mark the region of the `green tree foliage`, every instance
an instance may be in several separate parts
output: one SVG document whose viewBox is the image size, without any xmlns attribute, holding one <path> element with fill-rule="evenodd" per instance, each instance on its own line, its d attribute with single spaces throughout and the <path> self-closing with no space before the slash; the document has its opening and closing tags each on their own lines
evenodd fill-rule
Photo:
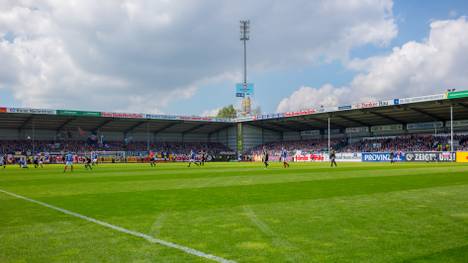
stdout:
<svg viewBox="0 0 468 263">
<path fill-rule="evenodd" d="M 235 118 L 237 116 L 237 112 L 233 105 L 232 104 L 227 106 L 226 106 L 219 110 L 217 117 L 222 118 Z"/>
</svg>

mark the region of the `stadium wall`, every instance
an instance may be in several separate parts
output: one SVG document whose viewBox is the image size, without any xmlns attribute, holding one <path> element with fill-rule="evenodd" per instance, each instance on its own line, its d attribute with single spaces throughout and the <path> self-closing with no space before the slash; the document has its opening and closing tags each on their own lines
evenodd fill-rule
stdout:
<svg viewBox="0 0 468 263">
<path fill-rule="evenodd" d="M 243 136 L 244 150 L 248 150 L 254 147 L 262 144 L 271 142 L 282 141 L 282 133 L 271 130 L 250 125 L 244 123 L 243 128 Z"/>
</svg>

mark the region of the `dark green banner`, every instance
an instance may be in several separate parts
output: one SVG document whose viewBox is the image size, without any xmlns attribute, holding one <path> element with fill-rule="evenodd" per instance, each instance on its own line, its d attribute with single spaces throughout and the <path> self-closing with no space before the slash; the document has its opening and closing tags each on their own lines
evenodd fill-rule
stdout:
<svg viewBox="0 0 468 263">
<path fill-rule="evenodd" d="M 101 116 L 101 112 L 84 111 L 68 110 L 57 110 L 57 115 L 75 116 L 95 117 L 99 117 Z"/>
<path fill-rule="evenodd" d="M 467 91 L 463 91 L 449 92 L 447 98 L 450 99 L 463 98 L 468 97 L 468 89 Z"/>
</svg>

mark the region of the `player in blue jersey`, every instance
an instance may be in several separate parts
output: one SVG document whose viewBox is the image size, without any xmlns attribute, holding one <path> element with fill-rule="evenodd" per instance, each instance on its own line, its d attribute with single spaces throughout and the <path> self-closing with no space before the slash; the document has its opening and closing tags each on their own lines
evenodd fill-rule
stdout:
<svg viewBox="0 0 468 263">
<path fill-rule="evenodd" d="M 0 156 L 0 166 L 3 166 L 3 168 L 6 168 L 6 163 L 7 161 L 5 156 L 1 155 Z"/>
<path fill-rule="evenodd" d="M 65 156 L 65 164 L 64 171 L 62 172 L 66 172 L 68 167 L 70 167 L 70 171 L 73 172 L 73 167 L 74 157 L 72 153 L 70 152 L 68 152 Z"/>
<path fill-rule="evenodd" d="M 93 151 L 92 153 L 91 151 L 91 163 L 93 166 L 98 164 L 98 155 L 97 153 Z"/>
<path fill-rule="evenodd" d="M 282 147 L 281 154 L 281 159 L 283 162 L 283 168 L 289 168 L 289 163 L 287 161 L 287 151 L 283 148 Z"/>
<path fill-rule="evenodd" d="M 190 157 L 188 165 L 189 168 L 193 162 L 195 164 L 198 166 L 200 165 L 196 162 L 196 154 L 194 150 L 192 149 L 190 152 Z"/>
</svg>

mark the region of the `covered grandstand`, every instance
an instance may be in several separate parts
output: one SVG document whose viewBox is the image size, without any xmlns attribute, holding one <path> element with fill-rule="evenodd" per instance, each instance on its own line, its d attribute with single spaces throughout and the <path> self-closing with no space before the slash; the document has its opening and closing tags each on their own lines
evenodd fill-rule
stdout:
<svg viewBox="0 0 468 263">
<path fill-rule="evenodd" d="M 345 138 L 348 143 L 368 137 L 413 134 L 423 134 L 452 133 L 451 124 L 453 120 L 453 132 L 461 132 L 468 131 L 468 90 L 420 97 L 362 102 L 354 104 L 328 108 L 322 107 L 300 111 L 243 117 L 230 119 L 190 116 L 158 115 L 137 113 L 120 113 L 88 111 L 0 107 L 0 143 L 8 141 L 30 141 L 33 146 L 35 141 L 77 141 L 86 140 L 90 134 L 107 141 L 132 141 L 144 145 L 142 150 L 149 150 L 155 144 L 168 142 L 185 143 L 220 143 L 235 152 L 245 152 L 259 145 L 271 142 L 282 142 L 321 139 Z"/>
</svg>

